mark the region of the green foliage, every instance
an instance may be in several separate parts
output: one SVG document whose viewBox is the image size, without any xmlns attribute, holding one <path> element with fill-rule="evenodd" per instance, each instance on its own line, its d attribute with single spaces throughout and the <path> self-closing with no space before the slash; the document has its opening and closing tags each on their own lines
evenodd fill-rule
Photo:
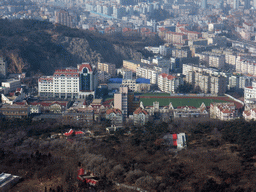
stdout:
<svg viewBox="0 0 256 192">
<path fill-rule="evenodd" d="M 189 83 L 188 84 L 185 80 L 184 84 L 181 84 L 177 87 L 176 92 L 179 93 L 191 93 L 193 89 L 193 85 Z"/>
</svg>

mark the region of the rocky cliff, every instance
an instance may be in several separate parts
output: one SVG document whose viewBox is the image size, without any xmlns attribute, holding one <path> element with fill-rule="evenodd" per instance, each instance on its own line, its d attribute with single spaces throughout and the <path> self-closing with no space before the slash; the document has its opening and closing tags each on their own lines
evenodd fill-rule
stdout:
<svg viewBox="0 0 256 192">
<path fill-rule="evenodd" d="M 70 66 L 75 66 L 79 63 L 84 62 L 89 62 L 95 65 L 98 61 L 105 62 L 110 62 L 116 64 L 118 67 L 122 65 L 122 59 L 130 59 L 139 60 L 142 56 L 141 46 L 134 46 L 134 43 L 122 41 L 120 37 L 116 38 L 110 37 L 87 31 L 75 29 L 71 29 L 64 26 L 55 25 L 45 22 L 30 20 L 16 20 L 12 21 L 6 20 L 0 20 L 0 55 L 6 58 L 9 65 L 7 70 L 11 73 L 18 73 L 25 71 L 30 74 L 41 73 L 48 75 L 52 74 L 55 69 Z M 141 40 L 140 45 L 144 45 Z"/>
</svg>

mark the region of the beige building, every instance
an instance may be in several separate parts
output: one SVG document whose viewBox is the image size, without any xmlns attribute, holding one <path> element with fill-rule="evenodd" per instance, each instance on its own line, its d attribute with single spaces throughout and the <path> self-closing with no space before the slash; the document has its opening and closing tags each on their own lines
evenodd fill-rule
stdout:
<svg viewBox="0 0 256 192">
<path fill-rule="evenodd" d="M 101 63 L 99 61 L 97 67 L 98 71 L 103 71 L 110 75 L 111 75 L 111 77 L 115 76 L 116 72 L 116 68 L 115 64 L 105 63 Z"/>
<path fill-rule="evenodd" d="M 123 117 L 127 117 L 128 115 L 128 92 L 129 94 L 128 86 L 120 86 L 119 91 L 119 93 L 115 93 L 114 96 L 114 108 L 121 110 L 123 115 L 125 116 Z"/>
<path fill-rule="evenodd" d="M 145 92 L 150 91 L 150 89 L 151 85 L 147 83 L 137 83 L 137 80 L 135 79 L 123 79 L 122 81 L 122 85 L 124 86 L 128 86 L 129 90 L 133 91 L 134 92 Z"/>
<path fill-rule="evenodd" d="M 221 54 L 211 54 L 213 55 L 209 55 L 209 67 L 214 67 L 220 69 L 220 68 L 224 68 L 225 66 L 225 56 Z"/>
<path fill-rule="evenodd" d="M 195 81 L 194 85 L 195 87 L 199 87 L 201 91 L 201 92 L 205 93 L 209 93 L 210 91 L 210 78 L 209 74 L 205 73 L 197 73 L 196 71 L 195 76 Z M 192 84 L 193 86 L 193 83 Z"/>
<path fill-rule="evenodd" d="M 29 116 L 29 106 L 12 105 L 5 105 L 0 108 L 0 116 L 4 118 L 25 118 Z"/>
<path fill-rule="evenodd" d="M 136 69 L 142 65 L 142 64 L 143 63 L 132 60 L 123 60 L 123 67 L 134 72 L 136 72 Z"/>
<path fill-rule="evenodd" d="M 179 44 L 187 44 L 188 42 L 187 35 L 183 33 L 169 32 L 171 31 L 165 33 L 165 39 L 168 43 Z"/>
<path fill-rule="evenodd" d="M 225 55 L 211 52 L 205 52 L 201 53 L 196 53 L 195 56 L 198 57 L 199 57 L 200 62 L 205 65 L 208 65 L 210 67 L 214 67 L 220 69 L 225 67 Z"/>
<path fill-rule="evenodd" d="M 186 82 L 187 82 L 193 85 L 194 88 L 200 88 L 200 90 L 204 93 L 210 93 L 213 95 L 224 95 L 224 94 L 226 91 L 227 82 L 227 78 L 221 75 L 216 75 L 219 73 L 215 73 L 214 70 L 210 70 L 206 68 L 203 68 L 191 65 L 192 64 L 183 64 L 183 75 L 186 75 L 186 79 L 185 77 Z"/>
<path fill-rule="evenodd" d="M 225 62 L 230 65 L 236 67 L 236 57 L 238 57 L 234 54 L 230 53 L 226 53 L 225 56 Z"/>
</svg>

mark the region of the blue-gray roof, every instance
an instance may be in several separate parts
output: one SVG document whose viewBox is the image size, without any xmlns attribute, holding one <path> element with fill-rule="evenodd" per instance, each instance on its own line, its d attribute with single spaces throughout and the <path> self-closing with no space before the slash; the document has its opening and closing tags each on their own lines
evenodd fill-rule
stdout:
<svg viewBox="0 0 256 192">
<path fill-rule="evenodd" d="M 141 84 L 150 84 L 150 79 L 141 78 L 137 78 L 139 79 L 136 79 L 136 83 Z"/>
<path fill-rule="evenodd" d="M 109 81 L 109 83 L 122 83 L 122 78 L 110 78 Z"/>
</svg>

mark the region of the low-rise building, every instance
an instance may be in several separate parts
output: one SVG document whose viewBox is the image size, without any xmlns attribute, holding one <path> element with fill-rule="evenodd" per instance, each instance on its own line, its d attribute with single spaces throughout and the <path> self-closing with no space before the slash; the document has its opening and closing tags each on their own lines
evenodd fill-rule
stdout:
<svg viewBox="0 0 256 192">
<path fill-rule="evenodd" d="M 204 103 L 203 102 L 199 108 L 197 108 L 192 106 L 188 106 L 178 107 L 175 109 L 174 108 L 173 114 L 173 118 L 191 118 L 208 117 L 209 115 L 209 114 Z"/>
<path fill-rule="evenodd" d="M 121 125 L 123 122 L 123 115 L 121 110 L 120 109 L 112 108 L 113 109 L 108 109 L 106 112 L 106 119 L 111 121 L 111 125 Z"/>
<path fill-rule="evenodd" d="M 13 175 L 6 173 L 1 173 L 0 176 L 0 191 L 4 192 L 5 191 L 9 191 L 10 188 L 14 185 L 19 182 L 20 178 L 19 176 Z"/>
<path fill-rule="evenodd" d="M 21 118 L 19 119 L 25 118 L 29 116 L 30 107 L 29 106 L 25 106 L 17 105 L 13 104 L 15 105 L 3 105 L 0 109 L 0 116 L 3 118 Z"/>
<path fill-rule="evenodd" d="M 218 119 L 226 121 L 231 120 L 235 120 L 233 119 L 237 118 L 237 111 L 234 103 L 211 103 L 210 106 L 210 117 L 214 119 Z"/>
<path fill-rule="evenodd" d="M 21 87 L 21 83 L 20 80 L 7 80 L 9 81 L 2 82 L 2 87 L 4 87 L 9 88 L 9 92 L 12 92 L 16 90 L 16 89 Z"/>
<path fill-rule="evenodd" d="M 256 108 L 251 108 L 253 109 L 245 110 L 243 112 L 243 116 L 246 121 L 254 120 L 255 122 L 256 118 Z"/>
<path fill-rule="evenodd" d="M 145 110 L 140 107 L 136 109 L 133 113 L 134 126 L 135 125 L 141 125 L 139 126 L 145 125 L 148 121 L 149 119 L 149 115 L 146 110 Z"/>
</svg>

